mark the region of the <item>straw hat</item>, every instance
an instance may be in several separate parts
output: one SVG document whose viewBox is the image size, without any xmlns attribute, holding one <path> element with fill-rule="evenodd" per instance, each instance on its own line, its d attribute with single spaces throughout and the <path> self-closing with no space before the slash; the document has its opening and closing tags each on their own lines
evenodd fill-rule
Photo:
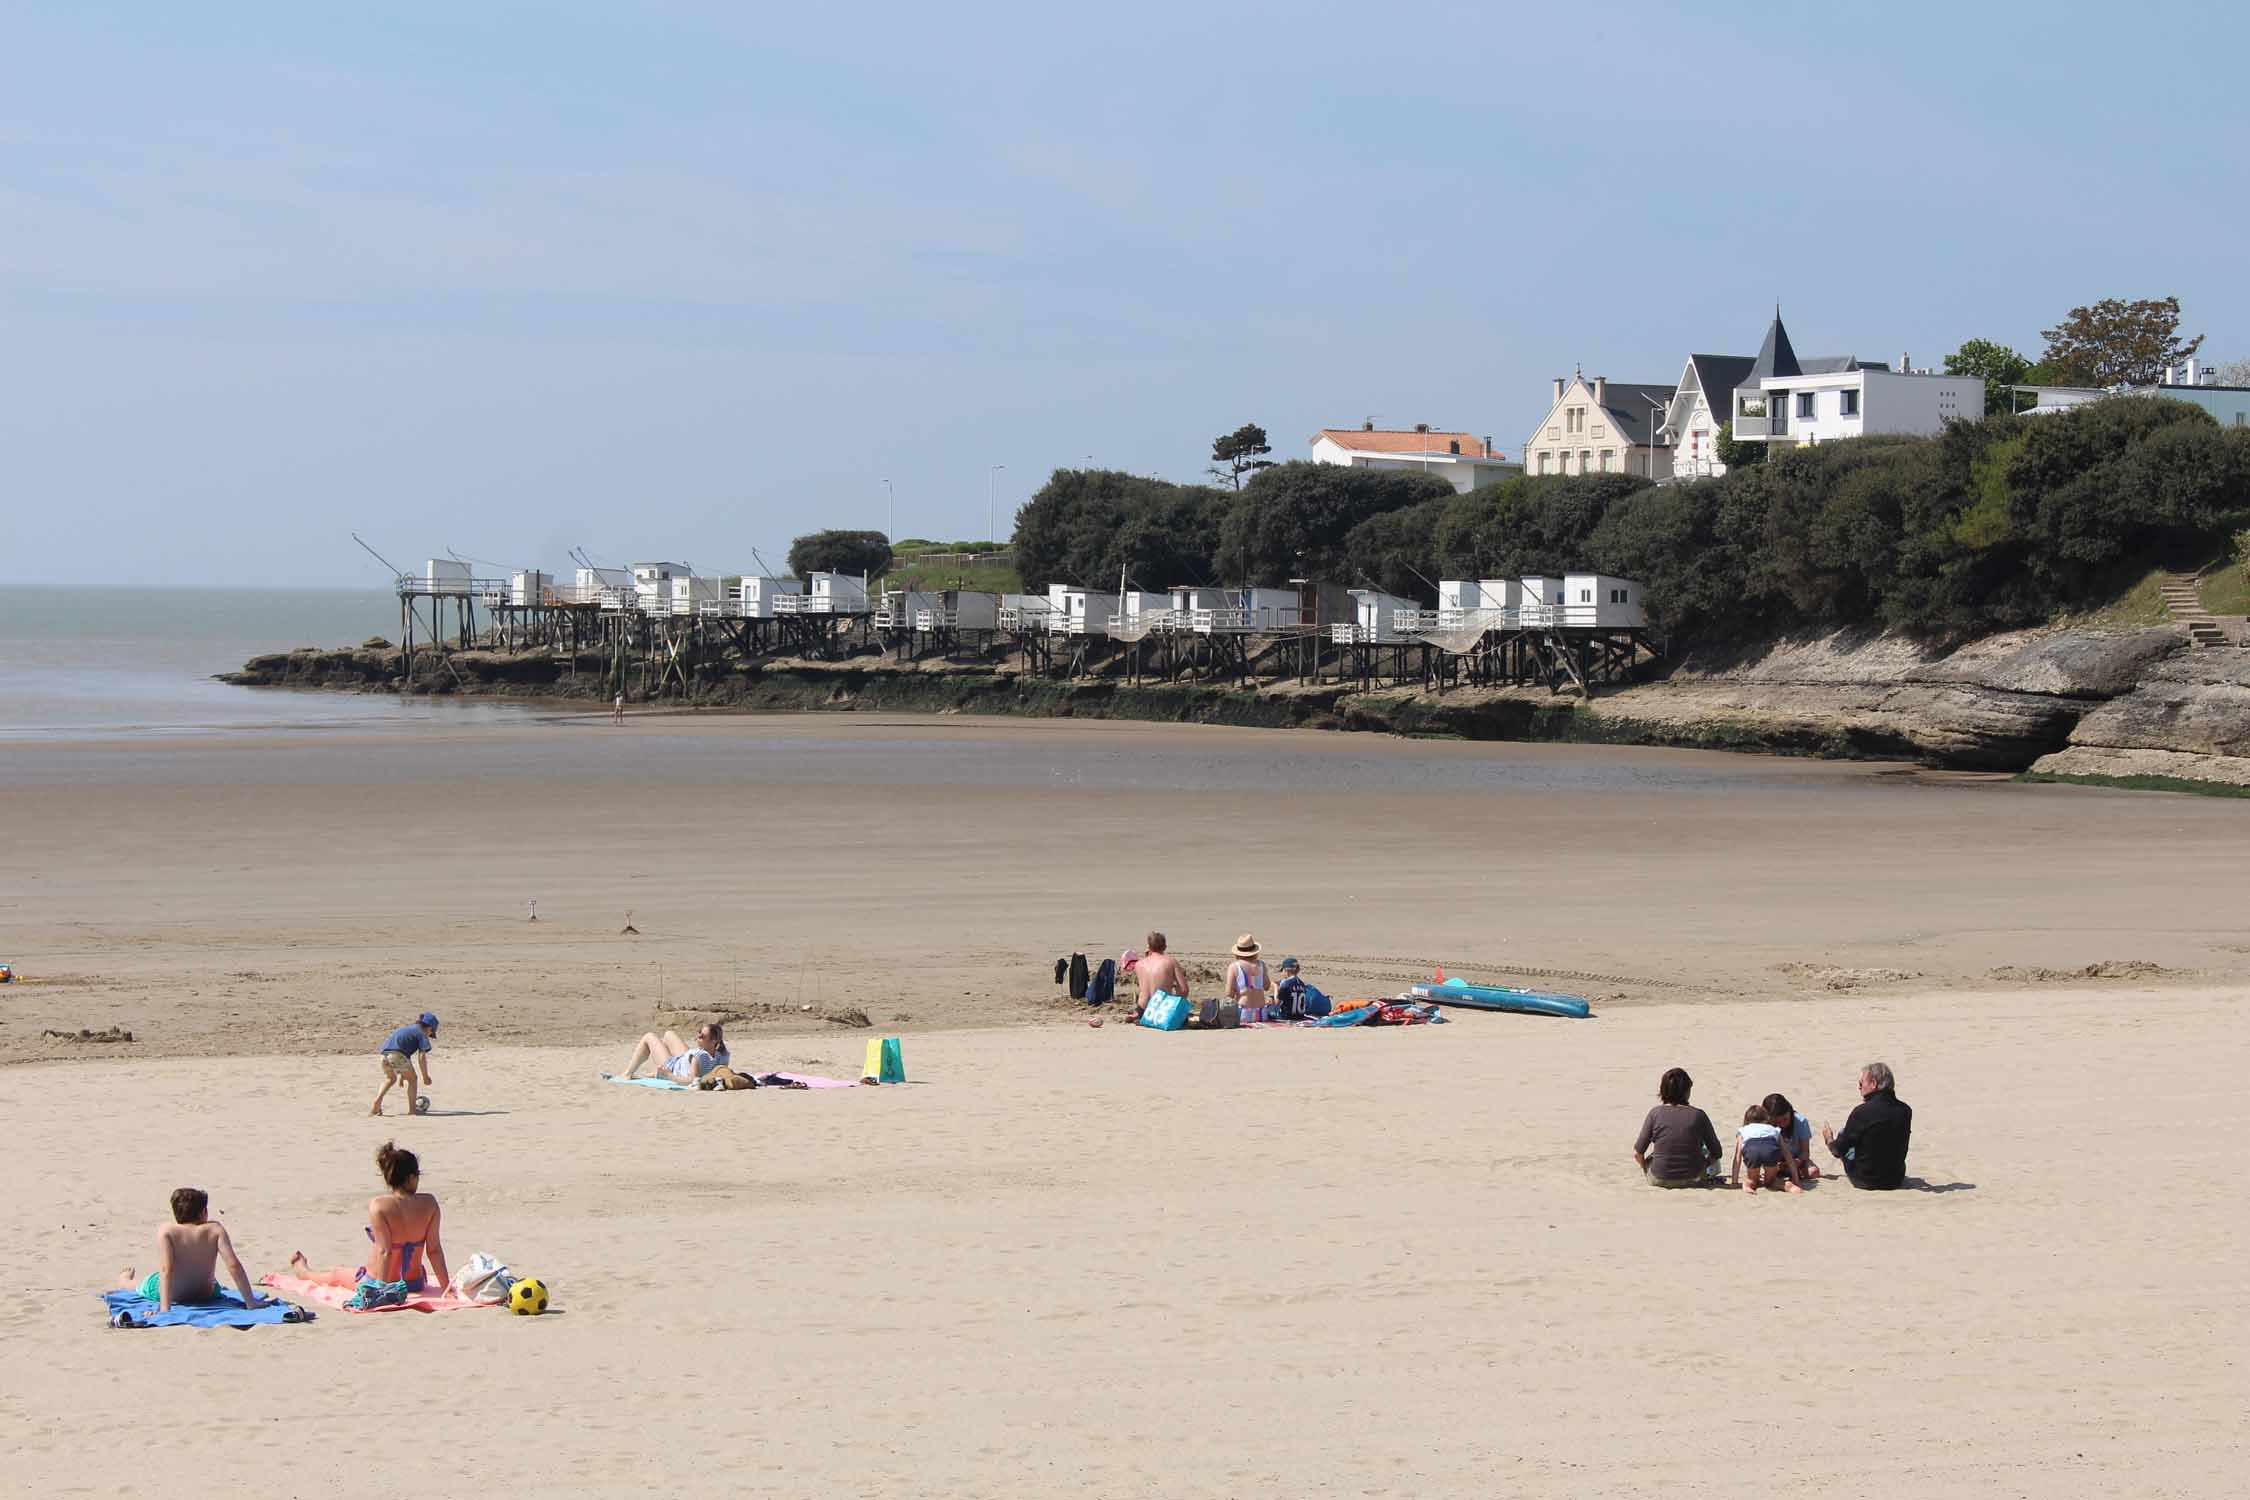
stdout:
<svg viewBox="0 0 2250 1500">
<path fill-rule="evenodd" d="M 1235 957 L 1245 959 L 1257 958 L 1261 951 L 1260 945 L 1253 935 L 1245 933 L 1239 938 L 1232 951 Z"/>
</svg>

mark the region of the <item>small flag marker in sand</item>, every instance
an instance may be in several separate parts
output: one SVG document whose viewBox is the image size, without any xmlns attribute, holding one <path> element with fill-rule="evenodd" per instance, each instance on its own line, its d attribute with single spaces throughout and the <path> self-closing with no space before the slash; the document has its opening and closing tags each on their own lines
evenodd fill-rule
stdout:
<svg viewBox="0 0 2250 1500">
<path fill-rule="evenodd" d="M 535 923 L 538 919 L 536 898 L 527 899 L 528 921 Z"/>
</svg>

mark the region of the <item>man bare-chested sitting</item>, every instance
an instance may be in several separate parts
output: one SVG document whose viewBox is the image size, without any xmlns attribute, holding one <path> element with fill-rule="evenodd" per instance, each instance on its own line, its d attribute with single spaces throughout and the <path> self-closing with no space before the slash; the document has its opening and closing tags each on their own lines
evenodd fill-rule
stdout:
<svg viewBox="0 0 2250 1500">
<path fill-rule="evenodd" d="M 1151 931 L 1146 938 L 1146 950 L 1134 966 L 1139 991 L 1132 1018 L 1136 1020 L 1159 991 L 1188 998 L 1188 983 L 1178 961 L 1166 951 L 1166 936 L 1161 932 Z"/>
<path fill-rule="evenodd" d="M 158 1269 L 141 1278 L 129 1266 L 119 1277 L 119 1288 L 133 1290 L 158 1305 L 159 1311 L 217 1300 L 217 1266 L 223 1261 L 247 1309 L 259 1307 L 266 1301 L 254 1290 L 224 1225 L 208 1220 L 208 1195 L 199 1188 L 179 1188 L 170 1196 L 174 1222 L 163 1226 L 157 1236 Z"/>
</svg>

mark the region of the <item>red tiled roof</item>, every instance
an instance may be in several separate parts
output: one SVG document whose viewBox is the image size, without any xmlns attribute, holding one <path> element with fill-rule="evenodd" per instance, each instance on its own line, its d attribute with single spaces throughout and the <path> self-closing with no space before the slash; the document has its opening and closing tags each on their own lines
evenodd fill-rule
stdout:
<svg viewBox="0 0 2250 1500">
<path fill-rule="evenodd" d="M 1497 459 L 1503 456 L 1495 450 L 1488 450 L 1482 438 L 1466 432 L 1453 432 L 1401 430 L 1322 429 L 1315 437 L 1325 437 L 1343 448 L 1354 451 L 1420 455 L 1426 452 L 1433 456 L 1451 456 L 1451 444 L 1459 442 L 1460 456 Z"/>
</svg>

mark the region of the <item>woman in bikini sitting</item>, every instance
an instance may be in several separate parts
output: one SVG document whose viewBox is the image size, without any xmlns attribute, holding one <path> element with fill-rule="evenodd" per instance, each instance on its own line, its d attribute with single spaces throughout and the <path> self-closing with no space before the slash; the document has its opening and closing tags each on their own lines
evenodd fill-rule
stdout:
<svg viewBox="0 0 2250 1500">
<path fill-rule="evenodd" d="M 1232 950 L 1233 958 L 1226 975 L 1226 997 L 1239 1003 L 1242 1020 L 1262 1019 L 1268 998 L 1269 974 L 1260 956 L 1261 947 L 1253 935 L 1243 934 Z"/>
<path fill-rule="evenodd" d="M 440 1237 L 440 1206 L 433 1195 L 420 1191 L 420 1165 L 415 1154 L 388 1141 L 376 1152 L 376 1162 L 388 1190 L 369 1201 L 367 1234 L 374 1248 L 367 1264 L 354 1271 L 324 1271 L 311 1267 L 301 1251 L 292 1256 L 290 1270 L 296 1276 L 327 1285 L 351 1287 L 366 1279 L 406 1284 L 411 1292 L 447 1287 L 451 1277 Z"/>
<path fill-rule="evenodd" d="M 717 1066 L 731 1063 L 721 1024 L 712 1021 L 699 1028 L 693 1045 L 683 1042 L 675 1031 L 645 1033 L 639 1041 L 623 1077 L 634 1077 L 644 1063 L 654 1064 L 658 1075 L 691 1086 Z"/>
</svg>

